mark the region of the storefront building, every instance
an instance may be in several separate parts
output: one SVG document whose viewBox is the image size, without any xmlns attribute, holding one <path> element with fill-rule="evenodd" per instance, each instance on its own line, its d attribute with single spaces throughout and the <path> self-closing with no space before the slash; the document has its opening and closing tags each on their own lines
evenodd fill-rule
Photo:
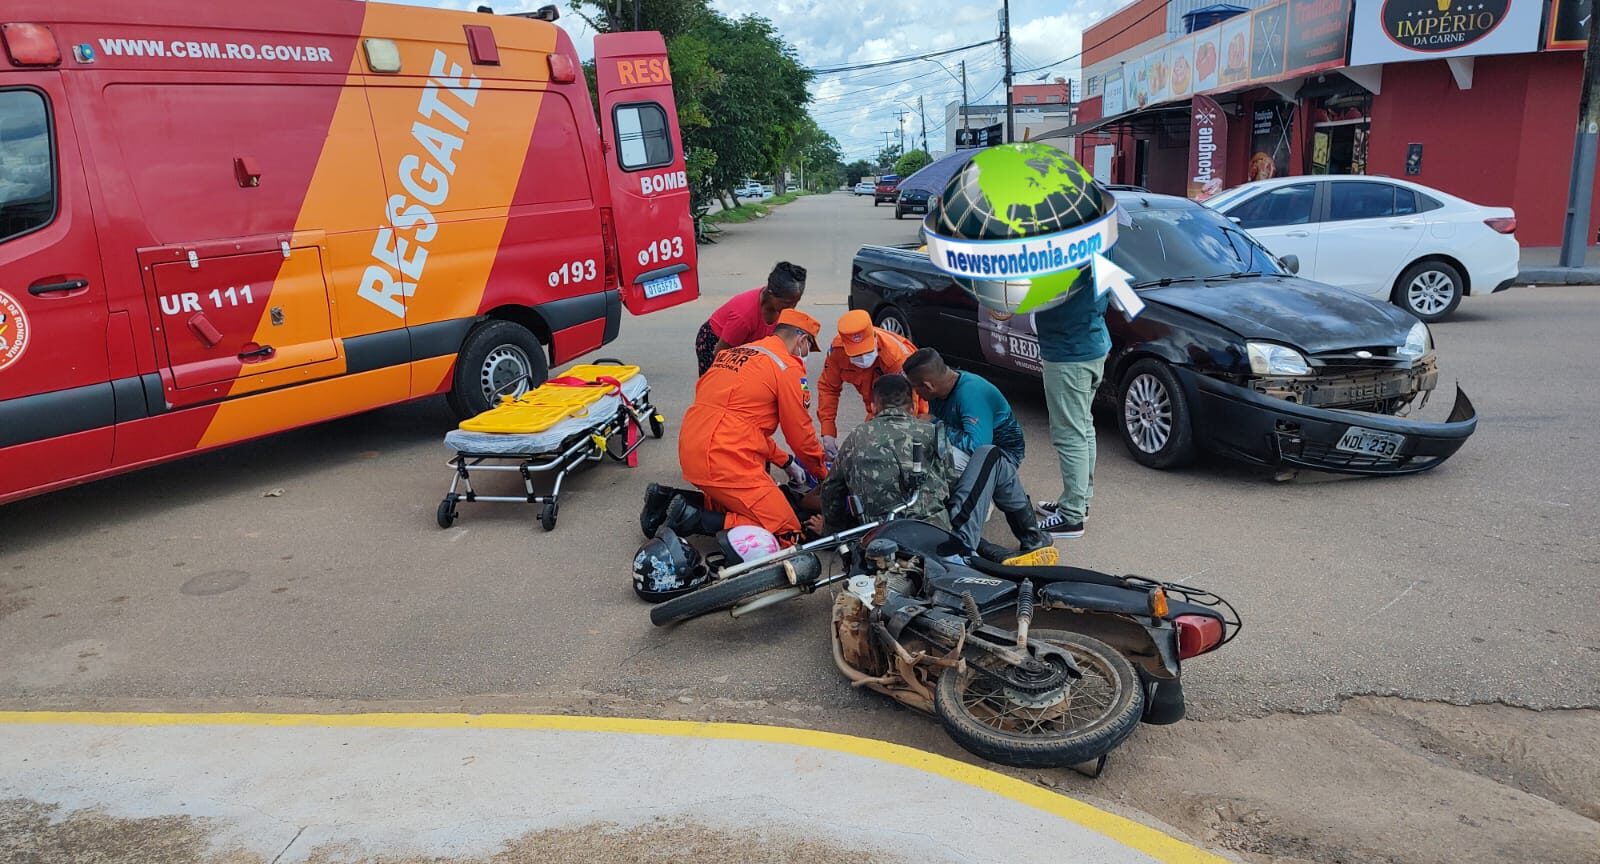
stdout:
<svg viewBox="0 0 1600 864">
<path fill-rule="evenodd" d="M 1085 93 L 1076 123 L 1052 136 L 1075 139 L 1076 156 L 1101 180 L 1200 199 L 1252 179 L 1299 174 L 1368 174 L 1404 177 L 1484 205 L 1514 207 L 1523 246 L 1559 245 L 1571 165 L 1588 9 L 1576 0 L 1251 0 L 1168 11 L 1165 0 L 1139 0 L 1084 33 Z M 1597 207 L 1590 237 L 1600 221 Z"/>
</svg>

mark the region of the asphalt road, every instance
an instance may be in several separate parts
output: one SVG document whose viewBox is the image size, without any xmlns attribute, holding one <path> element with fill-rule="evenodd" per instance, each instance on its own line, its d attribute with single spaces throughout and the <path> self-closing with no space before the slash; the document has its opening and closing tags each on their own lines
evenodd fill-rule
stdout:
<svg viewBox="0 0 1600 864">
<path fill-rule="evenodd" d="M 0 508 L 0 707 L 162 705 L 184 708 L 399 700 L 441 706 L 488 698 L 572 699 L 574 711 L 615 700 L 721 700 L 729 717 L 752 699 L 835 716 L 820 724 L 898 737 L 905 714 L 845 685 L 827 659 L 827 601 L 811 596 L 755 618 L 700 620 L 670 631 L 653 629 L 627 582 L 643 485 L 676 479 L 675 431 L 645 447 L 638 469 L 605 464 L 572 480 L 554 533 L 538 530 L 533 506 L 467 504 L 455 529 L 438 530 L 432 514 L 449 481 L 441 435 L 453 422 L 439 399 L 330 423 Z M 1591 468 L 1600 438 L 1599 342 L 1600 290 L 1565 286 L 1468 299 L 1452 320 L 1436 328 L 1445 381 L 1460 379 L 1483 416 L 1478 433 L 1452 461 L 1429 475 L 1383 480 L 1310 477 L 1276 483 L 1269 472 L 1217 462 L 1165 475 L 1135 465 L 1103 418 L 1094 516 L 1085 539 L 1061 543 L 1068 562 L 1203 584 L 1232 599 L 1247 623 L 1235 644 L 1186 668 L 1192 717 L 1214 719 L 1327 709 L 1356 693 L 1543 707 L 1600 706 L 1600 636 L 1590 613 L 1600 590 L 1600 473 Z M 687 307 L 624 322 L 621 339 L 602 353 L 643 364 L 671 427 L 692 395 L 692 334 L 721 298 L 761 282 L 775 259 L 788 258 L 811 269 L 806 307 L 830 326 L 844 308 L 851 256 L 860 243 L 910 240 L 916 226 L 851 195 L 833 194 L 791 204 L 701 250 L 704 298 Z M 1006 385 L 1031 439 L 1023 478 L 1038 497 L 1058 491 L 1037 386 L 1017 381 Z M 1448 410 L 1448 392 L 1429 411 Z"/>
</svg>

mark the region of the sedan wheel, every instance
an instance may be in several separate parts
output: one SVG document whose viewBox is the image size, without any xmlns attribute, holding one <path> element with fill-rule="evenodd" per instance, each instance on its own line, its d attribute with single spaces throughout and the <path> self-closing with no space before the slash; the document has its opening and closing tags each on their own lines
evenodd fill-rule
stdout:
<svg viewBox="0 0 1600 864">
<path fill-rule="evenodd" d="M 1146 373 L 1139 376 L 1130 383 L 1127 397 L 1124 401 L 1124 420 L 1130 438 L 1141 452 L 1153 455 L 1158 453 L 1170 442 L 1172 430 L 1172 406 L 1171 399 L 1162 383 L 1151 374 Z"/>
<path fill-rule="evenodd" d="M 1442 319 L 1457 307 L 1463 295 L 1463 280 L 1456 268 L 1442 261 L 1424 261 L 1409 267 L 1400 278 L 1396 293 L 1398 303 L 1420 319 L 1430 323 Z"/>
<path fill-rule="evenodd" d="M 885 306 L 878 311 L 876 316 L 875 325 L 889 332 L 906 339 L 912 341 L 909 323 L 902 312 L 894 306 Z"/>
<path fill-rule="evenodd" d="M 1124 374 L 1118 391 L 1121 408 L 1118 430 L 1131 455 L 1143 465 L 1158 469 L 1179 467 L 1192 461 L 1195 451 L 1191 419 L 1185 395 L 1174 373 L 1166 364 L 1153 358 L 1144 358 L 1133 363 Z"/>
</svg>

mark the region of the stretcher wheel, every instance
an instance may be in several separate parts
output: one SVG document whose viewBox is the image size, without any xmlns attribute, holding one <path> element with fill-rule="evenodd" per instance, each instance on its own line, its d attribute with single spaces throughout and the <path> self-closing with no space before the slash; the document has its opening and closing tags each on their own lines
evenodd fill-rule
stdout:
<svg viewBox="0 0 1600 864">
<path fill-rule="evenodd" d="M 649 420 L 649 427 L 652 437 L 659 439 L 663 437 L 665 429 L 664 420 L 659 414 L 652 414 Z"/>
<path fill-rule="evenodd" d="M 436 517 L 437 524 L 443 529 L 450 529 L 457 517 L 457 510 L 454 498 L 447 496 L 440 504 L 437 510 Z"/>
<path fill-rule="evenodd" d="M 553 501 L 544 505 L 539 516 L 539 521 L 542 528 L 546 531 L 552 531 L 556 526 L 558 514 L 558 504 Z"/>
</svg>

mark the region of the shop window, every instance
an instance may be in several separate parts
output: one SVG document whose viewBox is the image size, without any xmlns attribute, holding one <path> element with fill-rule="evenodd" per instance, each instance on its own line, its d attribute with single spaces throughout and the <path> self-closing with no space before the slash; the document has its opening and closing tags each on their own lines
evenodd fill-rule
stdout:
<svg viewBox="0 0 1600 864">
<path fill-rule="evenodd" d="M 1330 221 L 1342 221 L 1393 217 L 1396 213 L 1396 187 L 1386 183 L 1368 182 L 1336 182 L 1331 184 L 1331 192 L 1329 217 Z"/>
<path fill-rule="evenodd" d="M 1245 228 L 1255 228 L 1302 224 L 1312 222 L 1312 211 L 1315 198 L 1315 185 L 1307 183 L 1275 188 L 1254 197 L 1228 210 L 1226 214 Z"/>
<path fill-rule="evenodd" d="M 55 186 L 49 118 L 43 95 L 31 90 L 0 91 L 0 241 L 42 228 L 52 220 L 55 210 Z"/>
<path fill-rule="evenodd" d="M 666 113 L 660 105 L 653 102 L 617 106 L 614 117 L 620 165 L 626 170 L 631 171 L 664 166 L 672 163 L 673 155 Z"/>
</svg>

